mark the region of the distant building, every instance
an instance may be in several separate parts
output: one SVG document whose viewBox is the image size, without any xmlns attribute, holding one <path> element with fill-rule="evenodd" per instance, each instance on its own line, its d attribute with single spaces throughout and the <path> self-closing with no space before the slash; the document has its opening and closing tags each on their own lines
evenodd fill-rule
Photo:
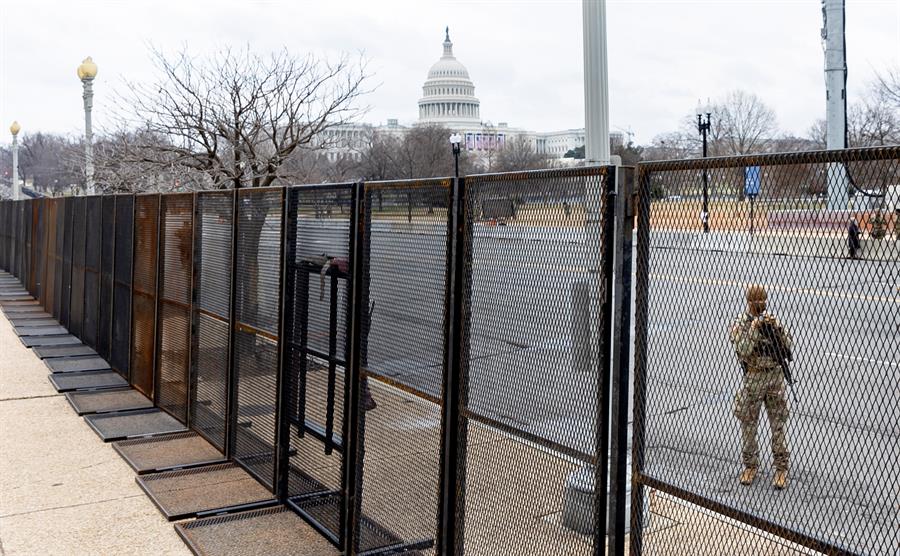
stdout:
<svg viewBox="0 0 900 556">
<path fill-rule="evenodd" d="M 505 121 L 494 124 L 481 119 L 480 102 L 475 95 L 475 87 L 466 67 L 453 55 L 453 46 L 447 28 L 443 45 L 443 54 L 430 68 L 422 88 L 422 95 L 418 102 L 418 119 L 413 125 L 440 125 L 464 136 L 464 149 L 478 153 L 501 149 L 509 140 L 524 135 L 534 146 L 536 151 L 552 158 L 563 158 L 567 153 L 585 145 L 585 129 L 581 128 L 547 132 L 536 132 L 509 126 Z M 397 119 L 389 119 L 385 125 L 353 124 L 338 126 L 329 130 L 323 138 L 329 160 L 334 161 L 343 158 L 360 159 L 373 133 L 388 133 L 401 137 L 412 127 L 399 124 Z M 612 145 L 624 143 L 624 134 L 612 131 L 610 138 Z"/>
</svg>

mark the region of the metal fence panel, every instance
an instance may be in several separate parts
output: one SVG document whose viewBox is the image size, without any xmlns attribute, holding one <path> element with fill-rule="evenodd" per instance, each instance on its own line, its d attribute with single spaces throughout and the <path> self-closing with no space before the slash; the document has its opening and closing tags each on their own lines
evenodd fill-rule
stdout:
<svg viewBox="0 0 900 556">
<path fill-rule="evenodd" d="M 112 195 L 102 196 L 101 219 L 102 234 L 100 252 L 100 274 L 98 330 L 97 345 L 96 350 L 100 356 L 108 361 L 110 357 L 113 313 L 113 273 L 115 252 L 115 209 L 116 197 Z"/>
<path fill-rule="evenodd" d="M 56 251 L 57 229 L 57 209 L 59 205 L 59 199 L 49 198 L 45 200 L 45 250 L 44 293 L 43 305 L 44 309 L 48 314 L 52 314 L 54 308 L 56 291 L 55 283 L 56 275 Z"/>
<path fill-rule="evenodd" d="M 156 390 L 158 406 L 183 423 L 187 423 L 188 415 L 189 373 L 191 338 L 192 259 L 193 243 L 193 194 L 169 194 L 161 196 L 159 243 L 159 288 Z"/>
<path fill-rule="evenodd" d="M 28 199 L 23 201 L 22 237 L 24 238 L 24 248 L 22 252 L 22 264 L 20 280 L 25 288 L 29 291 L 33 293 L 32 275 L 32 262 L 33 258 L 32 245 L 32 240 L 33 228 L 32 224 L 33 218 L 32 200 Z"/>
<path fill-rule="evenodd" d="M 132 280 L 134 236 L 134 213 L 135 197 L 131 195 L 117 195 L 115 199 L 115 229 L 113 271 L 112 275 L 113 291 L 112 324 L 109 361 L 110 367 L 127 379 L 130 375 L 130 357 L 132 314 Z"/>
<path fill-rule="evenodd" d="M 339 544 L 343 533 L 343 469 L 346 432 L 344 418 L 347 381 L 348 339 L 350 320 L 350 245 L 354 205 L 354 184 L 296 187 L 288 189 L 288 210 L 286 234 L 287 249 L 285 295 L 284 349 L 283 353 L 288 403 L 283 416 L 289 420 L 290 474 L 287 484 L 287 495 L 291 504 Z"/>
<path fill-rule="evenodd" d="M 232 250 L 234 195 L 231 191 L 198 193 L 195 227 L 194 264 L 195 268 L 194 341 L 192 357 L 190 420 L 192 428 L 202 435 L 222 452 L 226 450 L 226 428 L 229 390 L 228 379 L 231 300 Z"/>
<path fill-rule="evenodd" d="M 73 245 L 74 241 L 74 210 L 76 198 L 72 197 L 66 197 L 64 205 L 63 245 L 62 266 L 60 317 L 60 324 L 68 328 L 70 323 L 71 303 L 72 256 Z"/>
<path fill-rule="evenodd" d="M 29 290 L 38 302 L 42 302 L 43 298 L 44 258 L 43 259 L 45 238 L 44 231 L 44 199 L 33 199 L 31 203 L 32 209 L 32 257 L 30 283 Z"/>
<path fill-rule="evenodd" d="M 900 471 L 900 409 L 895 395 L 898 376 L 900 312 L 898 214 L 886 206 L 891 188 L 900 178 L 900 147 L 652 163 L 640 166 L 641 201 L 638 240 L 634 435 L 637 481 L 633 508 L 649 500 L 649 516 L 633 513 L 632 553 L 652 554 L 715 553 L 833 553 L 894 554 L 900 544 L 896 493 Z M 829 204 L 824 192 L 840 197 L 848 189 L 856 192 L 848 203 Z M 709 233 L 699 217 L 706 204 Z"/>
<path fill-rule="evenodd" d="M 84 291 L 83 330 L 82 339 L 85 344 L 96 350 L 99 330 L 100 292 L 100 278 L 102 229 L 102 204 L 103 198 L 99 196 L 93 196 L 85 198 L 85 212 L 86 216 L 85 227 Z"/>
<path fill-rule="evenodd" d="M 273 490 L 274 480 L 280 311 L 283 189 L 277 188 L 243 189 L 238 191 L 236 256 L 234 346 L 234 392 L 236 406 L 232 416 L 233 457 L 266 486 Z"/>
<path fill-rule="evenodd" d="M 55 274 L 54 281 L 53 305 L 51 311 L 52 316 L 57 320 L 61 322 L 61 309 L 63 293 L 63 257 L 65 241 L 64 237 L 65 229 L 65 214 L 66 203 L 65 198 L 57 198 L 55 201 L 56 208 L 55 213 L 55 250 L 53 254 L 54 260 L 54 270 Z"/>
<path fill-rule="evenodd" d="M 10 214 L 10 201 L 3 199 L 0 203 L 0 267 L 7 272 L 10 270 L 9 259 L 8 253 L 10 244 L 9 235 L 9 226 L 11 221 Z"/>
<path fill-rule="evenodd" d="M 74 197 L 73 202 L 73 224 L 72 267 L 69 322 L 68 328 L 73 335 L 83 340 L 85 275 L 86 217 L 86 197 Z"/>
<path fill-rule="evenodd" d="M 154 371 L 156 355 L 157 303 L 157 282 L 160 196 L 157 194 L 136 196 L 134 211 L 134 233 L 132 293 L 132 336 L 130 350 L 130 381 L 133 386 L 148 397 L 154 400 Z"/>
</svg>

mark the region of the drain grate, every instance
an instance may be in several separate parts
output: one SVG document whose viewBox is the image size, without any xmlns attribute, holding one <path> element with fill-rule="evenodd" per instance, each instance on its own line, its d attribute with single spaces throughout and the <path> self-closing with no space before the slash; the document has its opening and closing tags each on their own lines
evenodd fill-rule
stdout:
<svg viewBox="0 0 900 556">
<path fill-rule="evenodd" d="M 76 372 L 102 370 L 106 370 L 110 369 L 109 364 L 103 359 L 98 356 L 96 357 L 70 358 L 57 358 L 45 360 L 45 364 L 52 372 L 57 373 Z"/>
<path fill-rule="evenodd" d="M 66 398 L 78 415 L 82 415 L 94 413 L 104 413 L 142 409 L 148 409 L 153 407 L 153 402 L 137 391 L 132 389 L 109 390 L 86 392 L 71 392 L 66 394 Z"/>
<path fill-rule="evenodd" d="M 68 334 L 68 331 L 65 327 L 57 325 L 58 326 L 22 326 L 14 327 L 16 334 L 21 337 L 24 336 L 44 336 Z"/>
<path fill-rule="evenodd" d="M 81 340 L 74 336 L 69 334 L 64 335 L 48 336 L 23 336 L 19 338 L 26 347 L 50 346 L 69 345 L 76 345 L 81 344 Z"/>
<path fill-rule="evenodd" d="M 81 390 L 86 390 L 105 389 L 119 387 L 128 387 L 127 381 L 118 374 L 111 371 L 89 371 L 91 372 L 73 373 L 52 373 L 48 375 L 50 382 L 58 392 L 67 392 Z"/>
<path fill-rule="evenodd" d="M 169 434 L 157 437 L 132 439 L 117 442 L 112 446 L 120 455 L 138 474 L 142 474 L 180 467 L 186 467 L 224 462 L 224 455 L 195 431 L 181 433 Z"/>
<path fill-rule="evenodd" d="M 243 469 L 234 463 L 226 463 L 189 469 L 163 472 L 139 476 L 136 480 L 168 520 L 174 520 L 192 517 L 203 513 L 225 511 L 231 508 L 237 510 L 250 505 L 274 504 L 273 494 Z"/>
<path fill-rule="evenodd" d="M 51 346 L 41 346 L 33 348 L 33 353 L 38 357 L 42 359 L 64 357 L 82 356 L 91 355 L 96 355 L 96 352 L 88 346 L 81 344 L 75 344 L 71 345 Z"/>
<path fill-rule="evenodd" d="M 200 519 L 175 525 L 175 529 L 194 554 L 208 556 L 225 556 L 235 554 L 247 556 L 323 556 L 338 554 L 337 550 L 293 512 L 283 505 L 269 508 Z"/>
<path fill-rule="evenodd" d="M 85 421 L 105 442 L 109 442 L 144 436 L 149 436 L 183 431 L 187 428 L 168 414 L 158 409 L 151 409 L 118 413 L 96 414 L 85 416 Z M 111 372 L 115 376 L 121 376 Z M 64 374 L 60 376 L 68 376 Z"/>
</svg>

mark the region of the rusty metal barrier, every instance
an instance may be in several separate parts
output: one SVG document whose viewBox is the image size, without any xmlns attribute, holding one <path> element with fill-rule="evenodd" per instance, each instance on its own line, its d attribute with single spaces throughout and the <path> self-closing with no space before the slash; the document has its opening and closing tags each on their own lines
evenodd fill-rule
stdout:
<svg viewBox="0 0 900 556">
<path fill-rule="evenodd" d="M 100 250 L 100 262 L 98 316 L 98 333 L 96 350 L 99 355 L 108 361 L 111 357 L 111 348 L 113 321 L 113 277 L 115 258 L 115 242 L 116 234 L 115 211 L 116 196 L 107 195 L 102 197 L 100 222 L 102 231 Z"/>
<path fill-rule="evenodd" d="M 135 195 L 115 195 L 114 256 L 112 278 L 112 316 L 109 363 L 111 368 L 125 378 L 130 378 L 130 357 L 132 341 L 132 300 L 133 296 L 132 285 L 134 242 L 134 225 Z"/>
<path fill-rule="evenodd" d="M 157 304 L 157 278 L 159 246 L 159 219 L 160 195 L 156 194 L 136 195 L 134 201 L 134 226 L 132 292 L 132 316 L 129 375 L 132 386 L 149 398 L 154 400 L 154 370 L 156 362 Z"/>
<path fill-rule="evenodd" d="M 181 422 L 186 424 L 188 420 L 189 375 L 191 339 L 191 322 L 194 194 L 162 194 L 160 203 L 158 294 L 158 337 L 156 349 L 156 379 L 157 405 Z"/>
<path fill-rule="evenodd" d="M 102 206 L 103 198 L 99 196 L 90 196 L 85 198 L 85 236 L 84 259 L 84 289 L 83 328 L 82 339 L 85 344 L 96 350 L 98 346 L 99 326 L 99 321 L 101 305 L 100 290 L 100 281 L 102 236 L 104 232 L 102 225 Z"/>
<path fill-rule="evenodd" d="M 71 279 L 69 309 L 69 320 L 67 328 L 75 336 L 83 340 L 84 334 L 83 326 L 84 322 L 85 265 L 86 229 L 86 207 L 87 197 L 74 197 L 73 202 L 72 228 L 73 234 L 71 257 Z"/>
</svg>

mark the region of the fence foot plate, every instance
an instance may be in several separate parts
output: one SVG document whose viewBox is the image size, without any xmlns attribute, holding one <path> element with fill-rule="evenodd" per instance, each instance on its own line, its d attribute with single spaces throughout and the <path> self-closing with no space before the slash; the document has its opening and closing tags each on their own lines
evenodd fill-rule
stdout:
<svg viewBox="0 0 900 556">
<path fill-rule="evenodd" d="M 50 382 L 58 392 L 65 392 L 81 390 L 88 390 L 103 389 L 121 387 L 128 387 L 128 382 L 117 373 L 110 371 L 88 371 L 90 372 L 68 373 L 52 373 L 48 375 Z"/>
<path fill-rule="evenodd" d="M 209 556 L 224 556 L 232 554 L 287 556 L 337 555 L 338 551 L 291 510 L 283 506 L 268 508 L 200 519 L 175 525 L 176 531 L 192 552 Z"/>
<path fill-rule="evenodd" d="M 23 336 L 19 338 L 26 347 L 50 346 L 73 345 L 80 345 L 82 344 L 81 340 L 74 336 L 69 334 L 63 334 L 65 335 L 45 336 Z"/>
<path fill-rule="evenodd" d="M 68 334 L 68 331 L 65 327 L 57 325 L 58 326 L 22 326 L 14 327 L 16 334 L 21 337 L 24 336 L 43 336 Z"/>
<path fill-rule="evenodd" d="M 28 300 L 14 301 L 4 300 L 0 300 L 0 307 L 2 307 L 4 311 L 8 311 L 12 309 L 24 307 L 36 307 L 40 308 L 42 306 L 35 300 L 32 299 Z"/>
<path fill-rule="evenodd" d="M 87 371 L 107 370 L 111 368 L 106 361 L 98 356 L 94 357 L 70 358 L 57 358 L 49 359 L 44 361 L 45 365 L 54 373 L 78 372 Z"/>
<path fill-rule="evenodd" d="M 30 304 L 28 305 L 23 305 L 3 306 L 2 310 L 8 317 L 13 318 L 19 316 L 42 314 L 46 314 L 42 306 L 37 304 Z"/>
<path fill-rule="evenodd" d="M 33 353 L 38 357 L 42 359 L 64 357 L 82 356 L 97 355 L 95 351 L 88 346 L 81 344 L 74 344 L 72 345 L 46 346 L 38 346 L 33 349 Z"/>
<path fill-rule="evenodd" d="M 225 461 L 222 453 L 197 433 L 191 431 L 180 433 L 170 434 L 154 437 L 125 440 L 114 443 L 113 447 L 126 462 L 139 474 L 154 472 L 181 467 L 190 467 L 207 464 L 221 463 Z"/>
<path fill-rule="evenodd" d="M 134 389 L 110 389 L 101 391 L 79 392 L 70 392 L 66 394 L 67 400 L 79 416 L 94 413 L 104 413 L 153 408 L 153 402 Z"/>
<path fill-rule="evenodd" d="M 232 462 L 195 468 L 157 473 L 139 476 L 135 479 L 169 521 L 187 518 L 207 512 L 216 512 L 253 504 L 274 504 L 275 500 L 271 492 L 243 469 Z"/>
<path fill-rule="evenodd" d="M 14 327 L 23 327 L 27 326 L 32 327 L 59 326 L 59 322 L 51 317 L 36 317 L 14 316 L 9 316 L 8 319 Z"/>
<path fill-rule="evenodd" d="M 105 442 L 109 442 L 144 436 L 150 436 L 185 431 L 186 427 L 168 414 L 158 409 L 149 409 L 116 413 L 85 415 L 85 420 L 88 424 Z M 120 375 L 110 372 L 116 376 Z"/>
<path fill-rule="evenodd" d="M 11 320 L 38 320 L 49 319 L 53 320 L 56 325 L 60 323 L 50 314 L 40 310 L 38 307 L 36 311 L 15 312 L 7 314 L 7 318 Z"/>
</svg>

